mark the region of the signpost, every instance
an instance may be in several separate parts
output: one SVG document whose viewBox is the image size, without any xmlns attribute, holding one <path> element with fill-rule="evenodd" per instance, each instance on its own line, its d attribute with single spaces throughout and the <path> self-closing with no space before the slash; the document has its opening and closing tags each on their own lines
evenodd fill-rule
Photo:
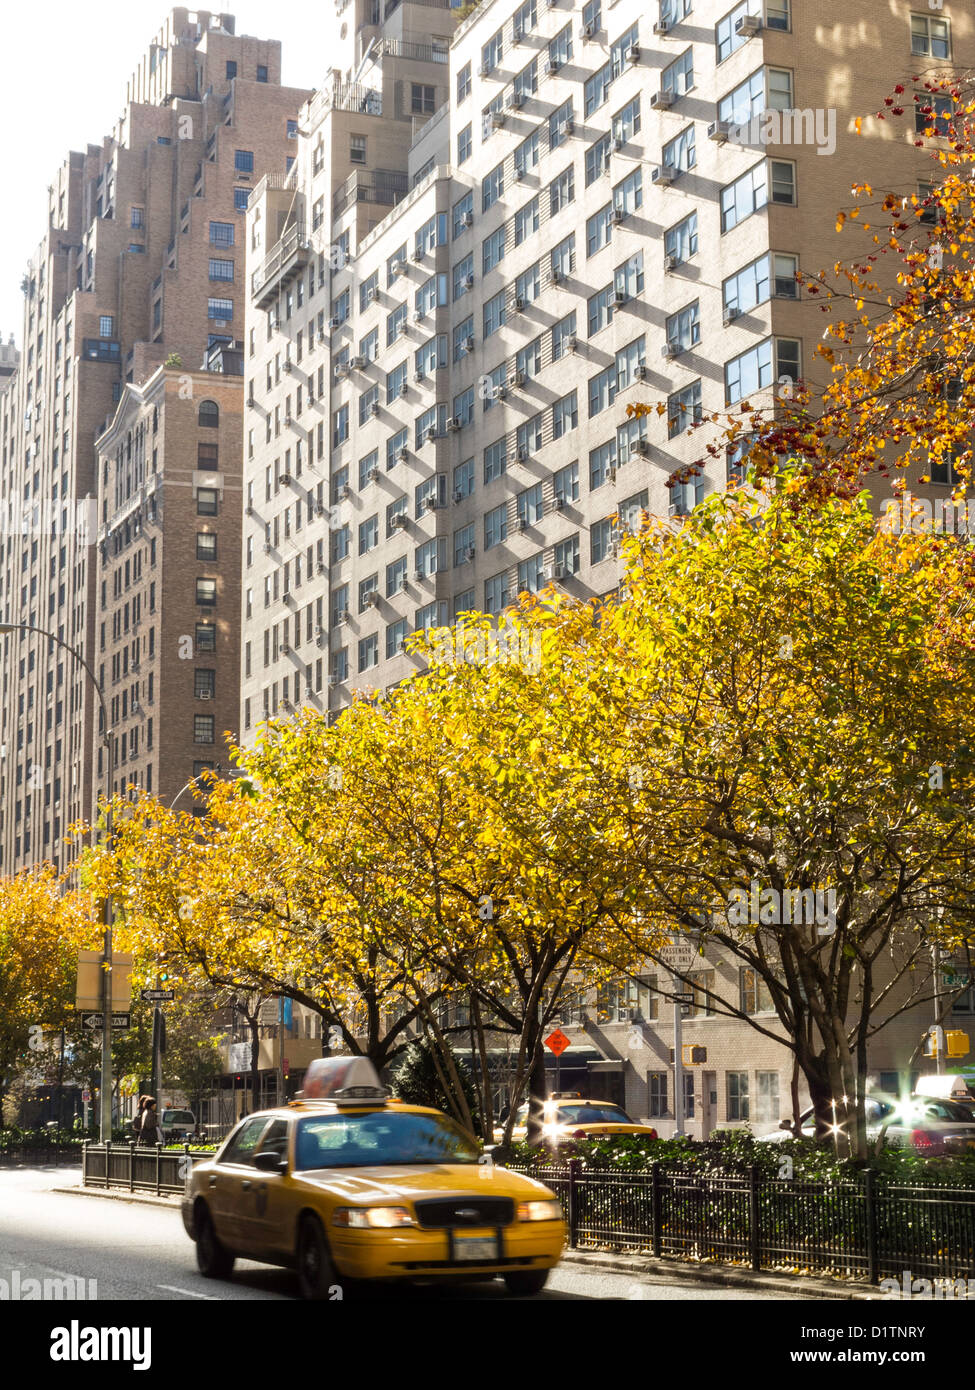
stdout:
<svg viewBox="0 0 975 1390">
<path fill-rule="evenodd" d="M 561 1055 L 570 1045 L 570 1039 L 560 1028 L 556 1028 L 554 1032 L 544 1039 L 544 1046 L 554 1054 L 556 1059 L 556 1092 L 560 1091 L 560 1061 Z"/>
<path fill-rule="evenodd" d="M 678 979 L 678 974 L 686 974 L 692 970 L 700 957 L 693 945 L 675 936 L 657 951 L 661 961 L 671 972 L 671 989 L 674 996 L 673 1017 L 674 1091 L 675 1134 L 683 1136 L 684 1132 L 684 1111 L 682 1037 L 681 1021 L 690 1011 L 693 995 L 687 992 L 686 985 Z"/>
</svg>

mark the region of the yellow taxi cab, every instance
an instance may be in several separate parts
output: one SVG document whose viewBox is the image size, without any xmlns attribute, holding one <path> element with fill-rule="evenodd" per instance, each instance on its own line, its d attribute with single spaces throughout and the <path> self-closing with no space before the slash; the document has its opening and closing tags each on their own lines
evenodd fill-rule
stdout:
<svg viewBox="0 0 975 1390">
<path fill-rule="evenodd" d="M 501 1277 L 513 1295 L 538 1294 L 562 1253 L 566 1230 L 559 1201 L 544 1184 L 493 1164 L 467 1132 L 439 1111 L 390 1099 L 370 1062 L 362 1057 L 313 1060 L 300 1101 L 243 1118 L 213 1158 L 195 1164 L 186 1181 L 182 1203 L 183 1226 L 196 1244 L 197 1265 L 204 1277 L 228 1278 L 238 1257 L 295 1268 L 303 1298 L 341 1298 L 343 1283 L 365 1280 L 447 1280 Z"/>
<path fill-rule="evenodd" d="M 658 1137 L 656 1129 L 651 1126 L 635 1122 L 619 1105 L 608 1101 L 584 1099 L 579 1092 L 554 1093 L 545 1101 L 541 1117 L 542 1141 L 551 1144 L 559 1144 L 574 1140 L 596 1139 L 608 1135 L 638 1135 L 653 1139 Z M 511 1138 L 526 1139 L 530 1105 L 526 1101 L 518 1110 Z"/>
</svg>

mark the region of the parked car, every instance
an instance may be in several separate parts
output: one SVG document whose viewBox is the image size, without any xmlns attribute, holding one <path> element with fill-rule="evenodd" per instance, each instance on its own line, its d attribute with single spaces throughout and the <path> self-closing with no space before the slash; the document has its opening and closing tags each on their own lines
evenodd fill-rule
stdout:
<svg viewBox="0 0 975 1390">
<path fill-rule="evenodd" d="M 885 1142 L 895 1147 L 912 1148 L 930 1156 L 939 1156 L 975 1152 L 975 1109 L 965 1101 L 918 1097 L 896 1108 L 891 1120 L 883 1125 L 882 1130 Z"/>
<path fill-rule="evenodd" d="M 196 1118 L 193 1112 L 187 1109 L 165 1108 L 160 1118 L 160 1124 L 162 1136 L 162 1142 L 166 1144 L 187 1142 L 195 1136 L 197 1128 Z"/>
<path fill-rule="evenodd" d="M 896 1106 L 892 1099 L 869 1096 L 865 1102 L 865 1113 L 868 1142 L 878 1138 L 885 1121 L 893 1114 Z M 754 1136 L 762 1142 L 780 1143 L 795 1137 L 793 1120 L 781 1120 L 779 1129 L 763 1135 Z M 811 1107 L 800 1113 L 801 1138 L 815 1139 L 815 1110 Z"/>
<path fill-rule="evenodd" d="M 618 1105 L 608 1101 L 584 1099 L 578 1093 L 550 1096 L 545 1103 L 542 1115 L 542 1141 L 557 1144 L 572 1140 L 593 1139 L 609 1135 L 639 1135 L 652 1139 L 658 1138 L 656 1128 L 635 1121 Z M 526 1139 L 530 1104 L 526 1102 L 518 1108 L 512 1139 Z"/>
<path fill-rule="evenodd" d="M 367 1058 L 328 1058 L 310 1063 L 301 1100 L 242 1119 L 213 1158 L 196 1163 L 186 1180 L 181 1210 L 185 1229 L 196 1244 L 197 1265 L 206 1278 L 229 1278 L 237 1257 L 295 1268 L 302 1297 L 327 1300 L 343 1282 L 400 1280 L 441 1281 L 502 1278 L 513 1295 L 536 1295 L 561 1257 L 566 1231 L 559 1200 L 543 1183 L 484 1161 L 480 1146 L 465 1130 L 439 1111 L 390 1099 Z"/>
</svg>

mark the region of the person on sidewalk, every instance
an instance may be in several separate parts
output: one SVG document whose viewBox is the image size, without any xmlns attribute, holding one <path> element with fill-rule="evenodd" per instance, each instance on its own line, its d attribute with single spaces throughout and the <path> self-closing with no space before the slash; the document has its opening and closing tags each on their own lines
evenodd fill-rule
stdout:
<svg viewBox="0 0 975 1390">
<path fill-rule="evenodd" d="M 131 1128 L 135 1141 L 138 1142 L 139 1138 L 143 1115 L 148 1097 L 142 1094 L 139 1099 L 138 1111 L 131 1121 Z"/>
<path fill-rule="evenodd" d="M 154 1145 L 162 1141 L 161 1129 L 156 1111 L 156 1102 L 154 1098 L 147 1097 L 145 1107 L 143 1111 L 138 1142 L 140 1146 Z"/>
</svg>

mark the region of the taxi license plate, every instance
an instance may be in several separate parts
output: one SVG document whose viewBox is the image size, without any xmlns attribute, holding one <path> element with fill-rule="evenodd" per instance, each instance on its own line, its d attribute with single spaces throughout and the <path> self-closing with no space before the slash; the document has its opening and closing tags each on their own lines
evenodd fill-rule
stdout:
<svg viewBox="0 0 975 1390">
<path fill-rule="evenodd" d="M 453 1259 L 458 1262 L 475 1261 L 490 1261 L 499 1259 L 498 1241 L 496 1237 L 468 1237 L 455 1235 L 453 1239 Z"/>
</svg>

